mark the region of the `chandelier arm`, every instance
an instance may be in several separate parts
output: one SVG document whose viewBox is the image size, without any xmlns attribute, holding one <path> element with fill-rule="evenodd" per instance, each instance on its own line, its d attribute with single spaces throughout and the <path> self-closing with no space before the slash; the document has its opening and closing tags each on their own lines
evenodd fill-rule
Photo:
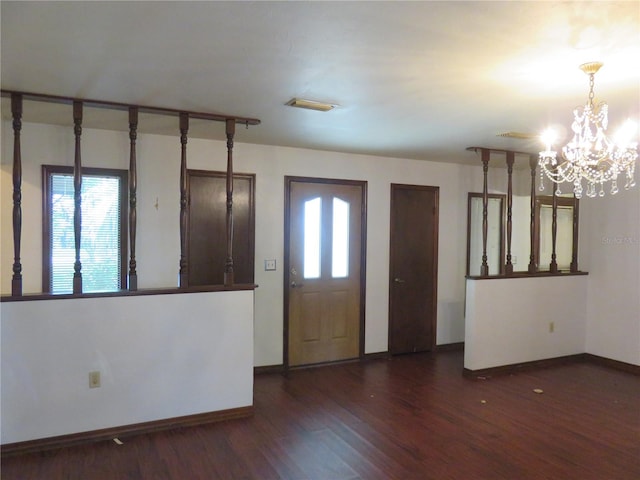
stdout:
<svg viewBox="0 0 640 480">
<path fill-rule="evenodd" d="M 583 192 L 582 180 L 586 181 L 586 196 L 604 196 L 604 183 L 611 182 L 611 194 L 618 193 L 617 178 L 622 173 L 625 177 L 625 190 L 635 186 L 635 165 L 638 156 L 637 142 L 615 143 L 608 138 L 606 132 L 608 125 L 608 106 L 605 102 L 595 103 L 594 85 L 595 74 L 603 64 L 599 62 L 589 62 L 579 67 L 589 78 L 589 90 L 588 99 L 584 106 L 574 109 L 572 125 L 573 137 L 561 150 L 559 156 L 551 147 L 550 142 L 547 143 L 547 148 L 539 153 L 539 163 L 541 177 L 540 190 L 544 190 L 544 176 L 556 184 L 571 183 L 576 198 L 580 198 Z M 595 192 L 599 184 L 599 193 Z"/>
</svg>

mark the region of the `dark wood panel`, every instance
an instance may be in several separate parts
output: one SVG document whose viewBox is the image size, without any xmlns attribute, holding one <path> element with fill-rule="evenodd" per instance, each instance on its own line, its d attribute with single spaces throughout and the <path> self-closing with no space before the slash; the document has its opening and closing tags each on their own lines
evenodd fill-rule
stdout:
<svg viewBox="0 0 640 480">
<path fill-rule="evenodd" d="M 189 205 L 188 222 L 188 273 L 190 286 L 205 285 L 224 285 L 225 264 L 227 257 L 227 235 L 226 231 L 227 211 L 227 194 L 226 173 L 196 170 L 188 170 Z M 234 177 L 233 214 L 233 266 L 235 283 L 254 283 L 254 193 L 255 175 L 236 173 Z"/>
<path fill-rule="evenodd" d="M 123 438 L 124 446 L 110 441 L 2 459 L 2 479 L 197 479 L 443 479 L 540 480 L 544 479 L 633 480 L 640 478 L 640 457 L 638 401 L 640 397 L 640 377 L 584 361 L 479 380 L 462 377 L 463 352 L 456 351 L 391 357 L 369 361 L 291 371 L 287 375 L 265 374 L 255 377 L 253 417 Z M 545 393 L 535 394 L 533 388 L 540 388 Z"/>
<path fill-rule="evenodd" d="M 433 187 L 391 184 L 390 277 L 389 353 L 396 354 L 431 350 L 435 346 L 436 326 L 437 289 L 438 191 L 438 187 Z"/>
</svg>

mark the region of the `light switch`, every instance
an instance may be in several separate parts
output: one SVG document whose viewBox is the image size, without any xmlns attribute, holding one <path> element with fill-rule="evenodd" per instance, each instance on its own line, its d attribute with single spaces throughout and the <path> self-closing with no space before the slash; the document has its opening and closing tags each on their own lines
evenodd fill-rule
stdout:
<svg viewBox="0 0 640 480">
<path fill-rule="evenodd" d="M 274 259 L 268 259 L 270 260 L 265 260 L 265 271 L 275 271 L 276 269 L 276 260 Z"/>
</svg>

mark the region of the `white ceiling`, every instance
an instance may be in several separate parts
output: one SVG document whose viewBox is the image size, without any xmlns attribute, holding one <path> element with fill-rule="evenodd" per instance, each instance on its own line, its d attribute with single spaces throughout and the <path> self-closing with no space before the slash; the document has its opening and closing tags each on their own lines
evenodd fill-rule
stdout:
<svg viewBox="0 0 640 480">
<path fill-rule="evenodd" d="M 589 80 L 577 67 L 584 62 L 598 60 L 606 64 L 595 77 L 596 98 L 609 102 L 611 128 L 628 118 L 640 119 L 640 2 L 481 2 L 319 1 L 285 2 L 259 1 L 14 2 L 1 1 L 1 85 L 5 89 L 260 118 L 260 126 L 238 129 L 235 141 L 441 161 L 466 162 L 477 160 L 465 147 L 472 146 L 537 151 L 537 142 L 499 138 L 495 135 L 508 131 L 538 133 L 551 122 L 569 130 L 572 109 L 586 101 Z M 341 105 L 328 113 L 296 109 L 284 105 L 294 96 Z M 53 108 L 39 103 L 25 107 L 24 120 L 50 120 Z M 225 126 L 218 123 L 193 126 L 192 135 L 223 139 Z M 164 126 L 141 121 L 140 130 L 178 131 L 176 119 L 164 119 Z M 89 126 L 112 128 L 115 117 L 126 130 L 126 117 L 120 112 L 102 122 L 90 115 Z M 3 115 L 7 116 L 7 99 L 3 99 Z"/>
</svg>

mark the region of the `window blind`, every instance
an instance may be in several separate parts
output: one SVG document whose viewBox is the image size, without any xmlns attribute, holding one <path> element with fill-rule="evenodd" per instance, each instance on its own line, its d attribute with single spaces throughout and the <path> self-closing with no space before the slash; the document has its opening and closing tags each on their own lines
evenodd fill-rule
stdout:
<svg viewBox="0 0 640 480">
<path fill-rule="evenodd" d="M 80 258 L 82 266 L 83 292 L 96 292 L 115 291 L 120 289 L 121 268 L 120 257 L 121 234 L 120 229 L 121 208 L 121 179 L 117 176 L 83 175 L 81 191 L 81 239 Z M 72 175 L 55 173 L 50 176 L 50 197 L 51 213 L 50 238 L 51 266 L 50 290 L 52 294 L 72 293 L 75 256 L 74 227 L 74 188 Z"/>
</svg>

